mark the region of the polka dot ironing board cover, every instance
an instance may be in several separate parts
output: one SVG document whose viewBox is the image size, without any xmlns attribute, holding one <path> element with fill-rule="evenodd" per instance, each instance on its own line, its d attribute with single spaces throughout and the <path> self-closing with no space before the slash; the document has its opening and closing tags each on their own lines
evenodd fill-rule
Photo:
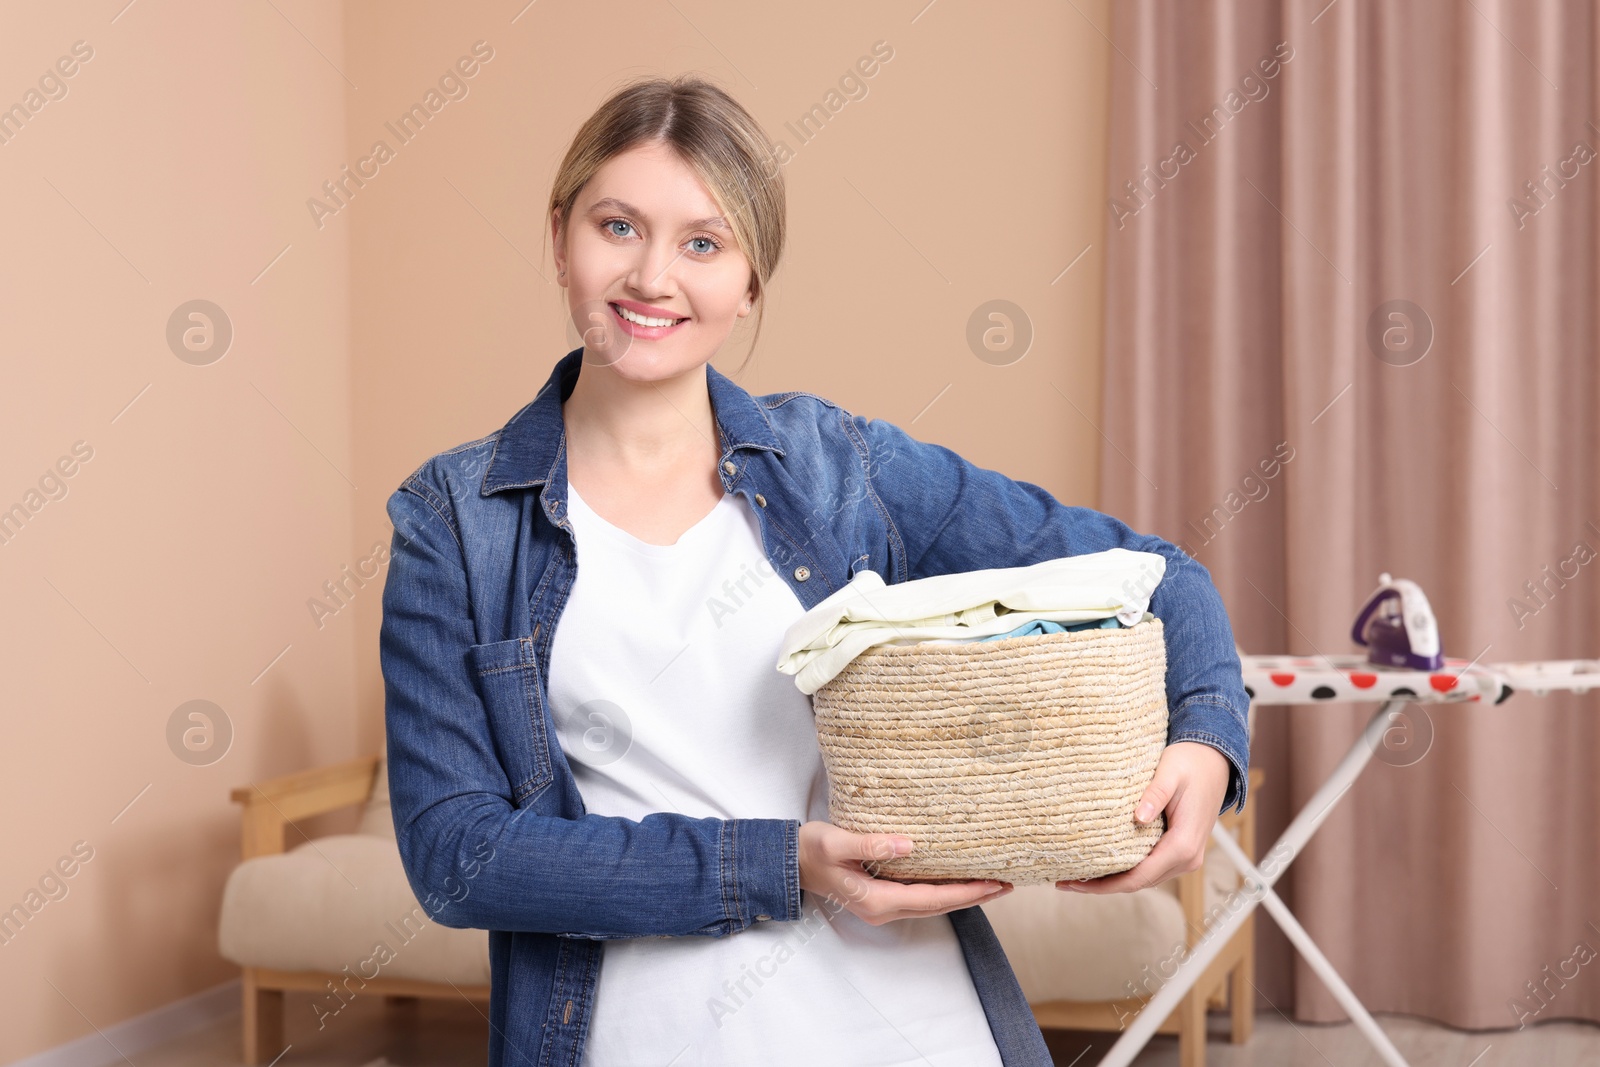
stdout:
<svg viewBox="0 0 1600 1067">
<path fill-rule="evenodd" d="M 1245 687 L 1254 704 L 1304 704 L 1322 702 L 1404 699 L 1420 702 L 1487 701 L 1498 705 L 1518 690 L 1540 695 L 1556 690 L 1581 693 L 1600 686 L 1600 660 L 1536 661 L 1484 664 L 1447 657 L 1442 668 L 1434 672 L 1375 666 L 1360 654 L 1309 657 L 1272 655 L 1241 656 Z"/>
</svg>

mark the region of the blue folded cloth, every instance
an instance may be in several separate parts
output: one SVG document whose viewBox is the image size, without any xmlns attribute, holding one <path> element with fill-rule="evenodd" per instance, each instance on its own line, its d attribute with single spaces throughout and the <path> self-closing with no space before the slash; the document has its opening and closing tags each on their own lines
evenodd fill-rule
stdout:
<svg viewBox="0 0 1600 1067">
<path fill-rule="evenodd" d="M 1121 628 L 1123 624 L 1114 616 L 1106 618 L 1067 625 L 1048 620 L 1032 620 L 1021 625 L 1010 631 L 977 639 L 981 641 L 990 641 L 1013 637 L 1064 632 L 1098 628 Z"/>
</svg>

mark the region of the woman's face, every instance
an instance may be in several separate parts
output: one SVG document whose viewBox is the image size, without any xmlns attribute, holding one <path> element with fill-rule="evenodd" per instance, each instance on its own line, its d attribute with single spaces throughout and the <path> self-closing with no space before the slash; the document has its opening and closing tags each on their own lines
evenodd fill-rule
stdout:
<svg viewBox="0 0 1600 1067">
<path fill-rule="evenodd" d="M 750 312 L 752 276 L 748 261 L 699 176 L 670 148 L 657 142 L 632 148 L 605 163 L 577 196 L 567 233 L 561 232 L 559 217 L 552 218 L 558 279 L 569 291 L 569 307 L 584 344 L 586 364 L 608 365 L 627 378 L 644 381 L 674 376 L 708 362 L 728 338 L 736 321 Z M 623 317 L 631 312 L 651 321 L 642 323 Z"/>
</svg>

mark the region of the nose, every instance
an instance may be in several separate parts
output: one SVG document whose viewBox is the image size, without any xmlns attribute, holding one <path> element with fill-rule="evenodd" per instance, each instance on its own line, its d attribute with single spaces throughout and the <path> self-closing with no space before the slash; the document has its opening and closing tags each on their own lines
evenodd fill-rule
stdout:
<svg viewBox="0 0 1600 1067">
<path fill-rule="evenodd" d="M 628 278 L 628 283 L 633 290 L 641 295 L 642 300 L 657 299 L 670 296 L 675 290 L 673 270 L 683 251 L 661 242 L 647 241 L 643 245 Z"/>
</svg>

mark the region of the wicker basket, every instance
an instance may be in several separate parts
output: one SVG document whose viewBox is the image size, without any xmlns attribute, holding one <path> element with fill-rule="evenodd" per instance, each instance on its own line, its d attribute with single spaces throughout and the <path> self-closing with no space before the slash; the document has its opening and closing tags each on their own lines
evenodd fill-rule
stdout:
<svg viewBox="0 0 1600 1067">
<path fill-rule="evenodd" d="M 829 780 L 830 822 L 851 832 L 907 834 L 916 844 L 909 856 L 870 863 L 870 873 L 904 883 L 996 879 L 1023 885 L 1095 877 L 1132 868 L 1148 853 L 1165 829 L 1164 815 L 1142 828 L 1133 819 L 1133 809 L 1152 778 L 1166 740 L 1165 651 L 1161 619 L 1150 618 L 1131 627 L 1094 629 L 951 644 L 879 645 L 865 650 L 813 695 L 817 732 Z"/>
</svg>

